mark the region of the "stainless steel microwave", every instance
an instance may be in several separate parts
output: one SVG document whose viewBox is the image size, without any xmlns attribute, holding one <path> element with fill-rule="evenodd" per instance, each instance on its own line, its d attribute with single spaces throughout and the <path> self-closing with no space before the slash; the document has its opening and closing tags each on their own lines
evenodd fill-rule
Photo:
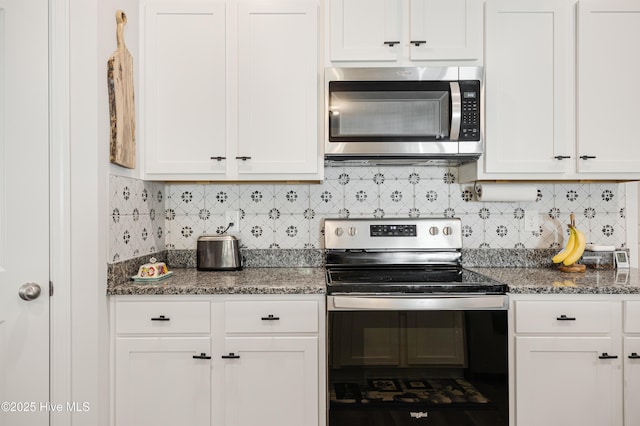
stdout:
<svg viewBox="0 0 640 426">
<path fill-rule="evenodd" d="M 379 164 L 399 163 L 406 164 L 457 164 L 477 160 L 483 150 L 483 71 L 481 67 L 425 67 L 421 68 L 326 68 L 325 76 L 325 158 L 329 163 L 345 161 Z"/>
</svg>

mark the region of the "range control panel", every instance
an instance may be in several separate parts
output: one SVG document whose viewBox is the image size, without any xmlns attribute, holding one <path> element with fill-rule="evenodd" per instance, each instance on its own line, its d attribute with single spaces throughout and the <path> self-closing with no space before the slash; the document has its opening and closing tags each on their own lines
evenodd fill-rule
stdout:
<svg viewBox="0 0 640 426">
<path fill-rule="evenodd" d="M 407 249 L 411 250 L 430 249 L 462 249 L 462 232 L 460 218 L 432 218 L 400 219 L 386 218 L 384 219 L 325 219 L 324 226 L 324 240 L 326 249 Z"/>
<path fill-rule="evenodd" d="M 385 237 L 396 236 L 405 237 L 403 236 L 415 237 L 417 234 L 416 225 L 402 225 L 387 224 L 383 225 L 370 225 L 370 235 L 373 237 Z"/>
</svg>

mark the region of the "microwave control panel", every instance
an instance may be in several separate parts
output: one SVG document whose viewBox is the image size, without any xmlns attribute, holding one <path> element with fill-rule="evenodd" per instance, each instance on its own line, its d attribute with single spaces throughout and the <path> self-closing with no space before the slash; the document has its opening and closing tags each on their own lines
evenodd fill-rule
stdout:
<svg viewBox="0 0 640 426">
<path fill-rule="evenodd" d="M 479 81 L 460 81 L 459 83 L 461 94 L 462 113 L 459 140 L 464 141 L 476 141 L 480 140 L 480 85 Z"/>
</svg>

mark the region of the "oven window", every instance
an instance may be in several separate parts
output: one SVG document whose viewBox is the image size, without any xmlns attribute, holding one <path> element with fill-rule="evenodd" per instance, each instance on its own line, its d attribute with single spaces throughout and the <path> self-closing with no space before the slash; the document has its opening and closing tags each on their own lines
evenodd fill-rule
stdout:
<svg viewBox="0 0 640 426">
<path fill-rule="evenodd" d="M 365 311 L 352 312 L 330 311 L 329 316 L 329 426 L 400 425 L 414 424 L 417 418 L 428 419 L 427 425 L 481 425 L 508 426 L 507 333 L 506 311 Z"/>
<path fill-rule="evenodd" d="M 450 97 L 448 87 L 437 82 L 437 87 L 424 90 L 424 84 L 403 82 L 370 84 L 370 82 L 330 82 L 329 97 L 329 140 L 334 142 L 436 140 L 447 140 L 449 136 Z"/>
</svg>

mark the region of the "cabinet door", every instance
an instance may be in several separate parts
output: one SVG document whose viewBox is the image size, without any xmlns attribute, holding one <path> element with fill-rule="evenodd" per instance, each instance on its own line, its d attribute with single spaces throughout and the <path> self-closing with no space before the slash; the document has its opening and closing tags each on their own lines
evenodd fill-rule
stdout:
<svg viewBox="0 0 640 426">
<path fill-rule="evenodd" d="M 622 387 L 620 369 L 621 359 L 600 359 L 603 353 L 620 356 L 613 347 L 611 337 L 515 337 L 515 367 L 516 425 L 521 426 L 564 426 L 569 425 L 598 426 L 621 425 L 622 400 L 621 391 Z"/>
<path fill-rule="evenodd" d="M 210 426 L 211 416 L 211 360 L 192 358 L 203 353 L 210 356 L 210 338 L 161 338 L 116 338 L 115 363 L 115 423 L 119 426 L 170 426 L 181 425 Z"/>
<path fill-rule="evenodd" d="M 313 1 L 279 2 L 259 2 L 254 1 L 239 4 L 238 65 L 238 157 L 247 157 L 247 160 L 238 160 L 238 171 L 240 175 L 296 173 L 311 174 L 318 172 L 318 127 L 317 123 L 318 101 L 318 26 L 317 3 Z"/>
<path fill-rule="evenodd" d="M 482 52 L 482 39 L 483 5 L 481 0 L 410 0 L 410 60 L 477 60 L 481 58 Z"/>
<path fill-rule="evenodd" d="M 318 341 L 316 337 L 226 337 L 225 342 L 226 353 L 232 353 L 240 358 L 224 359 L 225 379 L 224 398 L 225 426 L 261 425 L 266 426 L 318 426 L 319 418 Z"/>
<path fill-rule="evenodd" d="M 640 423 L 640 404 L 637 402 L 640 401 L 640 337 L 625 337 L 623 354 L 624 360 L 624 424 L 628 426 L 635 425 Z"/>
<path fill-rule="evenodd" d="M 637 45 L 640 38 L 640 2 L 633 0 L 580 0 L 578 4 L 578 97 L 577 106 L 578 156 L 595 157 L 578 160 L 578 172 L 627 173 L 640 171 L 640 146 L 634 127 L 640 115 L 640 81 L 637 77 L 637 71 L 640 67 L 640 50 Z"/>
<path fill-rule="evenodd" d="M 401 10 L 402 2 L 398 0 L 330 0 L 329 4 L 330 12 L 328 27 L 330 32 L 330 57 L 332 61 L 397 61 L 402 50 L 401 17 Z"/>
<path fill-rule="evenodd" d="M 486 6 L 485 90 L 486 96 L 485 169 L 486 173 L 535 173 L 542 177 L 562 174 L 569 169 L 570 158 L 555 159 L 557 157 L 573 157 L 574 145 L 572 101 L 574 95 L 572 74 L 573 66 L 573 26 L 571 0 L 488 0 Z"/>
<path fill-rule="evenodd" d="M 205 173 L 210 174 L 225 173 L 227 161 L 226 142 L 226 52 L 225 3 L 207 2 L 174 2 L 150 3 L 145 4 L 145 28 L 143 46 L 145 59 L 143 72 L 144 98 L 143 112 L 145 163 L 146 173 L 165 173 L 182 174 Z"/>
</svg>

